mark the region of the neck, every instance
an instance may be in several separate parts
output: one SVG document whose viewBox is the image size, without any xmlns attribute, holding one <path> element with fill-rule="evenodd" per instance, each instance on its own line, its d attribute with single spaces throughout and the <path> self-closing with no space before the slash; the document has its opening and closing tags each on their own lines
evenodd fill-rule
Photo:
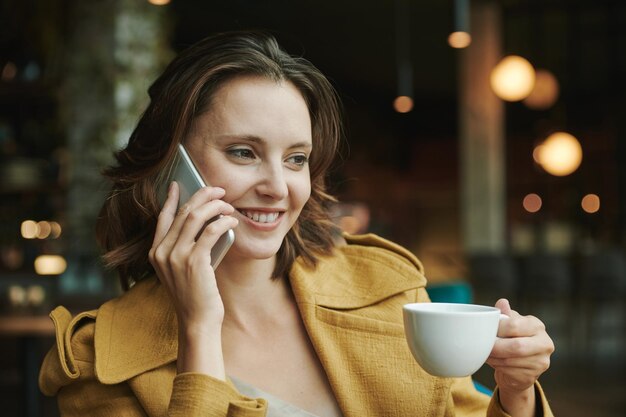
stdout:
<svg viewBox="0 0 626 417">
<path fill-rule="evenodd" d="M 271 278 L 275 263 L 275 258 L 262 260 L 246 259 L 229 260 L 220 265 L 216 272 L 218 286 L 225 310 L 224 326 L 232 326 L 244 330 L 254 327 L 260 322 L 266 322 L 278 319 L 284 311 L 286 303 L 293 304 L 293 298 L 287 279 L 283 277 L 276 279 Z"/>
</svg>

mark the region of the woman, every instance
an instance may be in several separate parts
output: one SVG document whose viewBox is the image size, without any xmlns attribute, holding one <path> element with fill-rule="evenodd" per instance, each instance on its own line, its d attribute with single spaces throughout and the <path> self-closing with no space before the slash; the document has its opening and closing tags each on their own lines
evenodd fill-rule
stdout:
<svg viewBox="0 0 626 417">
<path fill-rule="evenodd" d="M 536 380 L 548 366 L 553 346 L 539 319 L 517 315 L 503 299 L 497 305 L 511 318 L 501 323 L 498 342 L 490 357 L 498 387 L 491 399 L 475 391 L 469 378 L 448 379 L 429 376 L 414 362 L 404 340 L 400 309 L 405 302 L 428 301 L 421 263 L 405 249 L 372 235 L 338 238 L 326 209 L 333 200 L 325 191 L 325 176 L 336 152 L 340 135 L 339 106 L 333 87 L 308 61 L 285 54 L 270 35 L 259 33 L 227 33 L 205 39 L 178 56 L 149 90 L 151 102 L 124 150 L 117 153 L 117 165 L 106 172 L 114 184 L 99 218 L 97 232 L 108 264 L 117 269 L 127 292 L 96 310 L 73 317 L 61 306 L 51 314 L 57 329 L 57 346 L 46 355 L 39 383 L 45 395 L 57 395 L 62 415 L 135 416 L 356 416 L 456 415 L 461 416 L 552 415 Z M 157 203 L 156 190 L 161 186 L 178 144 L 183 142 L 209 184 L 178 209 L 178 184 L 172 183 L 162 210 Z M 227 229 L 235 229 L 235 242 L 215 272 L 210 264 L 210 249 Z M 205 222 L 215 219 L 198 235 Z"/>
</svg>

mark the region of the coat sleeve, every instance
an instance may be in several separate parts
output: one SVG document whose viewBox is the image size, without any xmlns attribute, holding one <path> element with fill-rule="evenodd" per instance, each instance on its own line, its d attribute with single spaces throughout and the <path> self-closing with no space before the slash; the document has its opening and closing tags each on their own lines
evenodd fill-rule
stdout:
<svg viewBox="0 0 626 417">
<path fill-rule="evenodd" d="M 175 377 L 168 413 L 169 417 L 202 416 L 253 417 L 262 417 L 266 415 L 267 409 L 267 402 L 263 399 L 251 399 L 239 394 L 233 386 L 225 382 L 200 373 L 182 373 Z"/>
<path fill-rule="evenodd" d="M 126 381 L 116 384 L 103 384 L 97 378 L 94 364 L 95 358 L 93 341 L 95 312 L 84 313 L 74 318 L 63 308 L 58 308 L 51 315 L 57 331 L 57 344 L 47 353 L 41 368 L 39 381 L 42 392 L 49 396 L 57 396 L 61 417 L 89 416 L 100 417 L 143 417 L 157 415 L 196 417 L 262 417 L 266 415 L 267 403 L 264 399 L 251 399 L 240 394 L 232 384 L 199 373 L 184 373 L 174 377 L 170 398 L 145 399 L 150 395 L 138 396 L 131 381 Z"/>
<path fill-rule="evenodd" d="M 491 397 L 476 390 L 471 377 L 465 378 L 455 378 L 451 388 L 452 400 L 454 406 L 455 416 L 464 417 L 510 417 L 510 415 L 503 410 L 498 400 L 499 396 L 497 387 Z M 535 383 L 537 411 L 535 417 L 554 417 L 544 393 L 539 383 Z"/>
<path fill-rule="evenodd" d="M 172 393 L 166 415 L 170 417 L 215 417 L 221 416 L 228 417 L 262 417 L 266 416 L 267 404 L 264 399 L 252 399 L 242 396 L 225 382 L 216 380 L 206 375 L 200 374 L 180 374 L 175 378 Z M 94 378 L 81 378 L 60 389 L 58 393 L 58 403 L 61 417 L 76 417 L 89 415 L 95 417 L 145 417 L 149 415 L 130 387 L 126 382 L 113 385 L 105 385 L 100 383 Z"/>
</svg>

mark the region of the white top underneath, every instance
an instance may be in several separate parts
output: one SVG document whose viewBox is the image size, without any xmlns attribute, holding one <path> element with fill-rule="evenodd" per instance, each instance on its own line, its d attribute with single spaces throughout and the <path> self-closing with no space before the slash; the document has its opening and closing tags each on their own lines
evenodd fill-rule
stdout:
<svg viewBox="0 0 626 417">
<path fill-rule="evenodd" d="M 268 404 L 268 411 L 266 417 L 320 417 L 293 405 L 288 403 L 247 383 L 233 377 L 229 377 L 232 382 L 240 393 L 251 398 L 263 398 L 267 400 Z"/>
</svg>

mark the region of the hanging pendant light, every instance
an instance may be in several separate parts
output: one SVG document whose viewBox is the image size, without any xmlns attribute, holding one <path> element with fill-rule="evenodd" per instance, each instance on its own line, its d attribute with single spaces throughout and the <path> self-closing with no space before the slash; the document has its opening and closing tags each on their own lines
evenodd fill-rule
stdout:
<svg viewBox="0 0 626 417">
<path fill-rule="evenodd" d="M 396 111 L 400 113 L 409 113 L 413 108 L 413 69 L 411 59 L 410 36 L 410 15 L 409 0 L 396 0 L 395 18 L 396 36 L 395 42 L 396 46 L 397 84 L 397 97 L 394 99 L 393 106 Z"/>
<path fill-rule="evenodd" d="M 470 0 L 454 0 L 454 26 L 453 30 L 448 37 L 448 43 L 452 48 L 460 49 L 468 47 L 471 43 L 472 39 L 470 33 Z"/>
</svg>

